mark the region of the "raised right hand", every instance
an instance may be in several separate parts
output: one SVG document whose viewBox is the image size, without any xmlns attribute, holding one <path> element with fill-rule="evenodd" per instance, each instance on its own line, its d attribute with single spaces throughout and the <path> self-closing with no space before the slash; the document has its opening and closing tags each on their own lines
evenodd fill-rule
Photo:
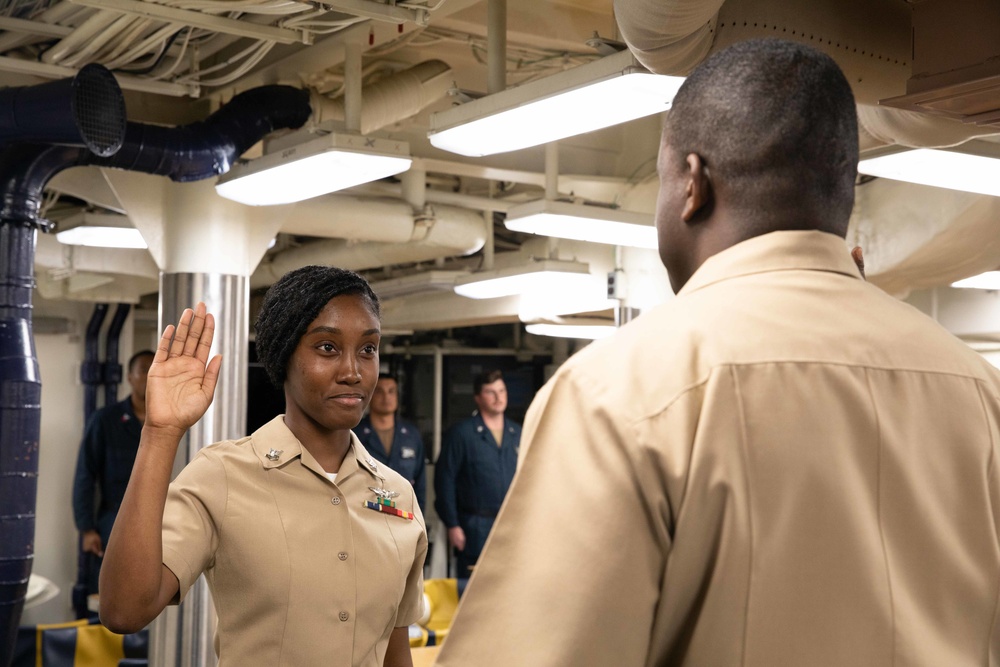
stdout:
<svg viewBox="0 0 1000 667">
<path fill-rule="evenodd" d="M 214 317 L 206 312 L 206 305 L 200 301 L 194 310 L 185 309 L 177 325 L 167 325 L 161 337 L 147 379 L 147 391 L 145 429 L 157 429 L 177 432 L 179 437 L 201 418 L 211 403 L 221 368 L 221 355 L 217 355 L 209 361 L 209 353 L 214 335 Z"/>
</svg>

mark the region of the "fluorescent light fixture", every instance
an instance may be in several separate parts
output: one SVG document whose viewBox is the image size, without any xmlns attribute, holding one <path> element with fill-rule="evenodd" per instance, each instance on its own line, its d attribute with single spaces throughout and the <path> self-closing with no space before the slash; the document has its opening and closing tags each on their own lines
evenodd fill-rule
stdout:
<svg viewBox="0 0 1000 667">
<path fill-rule="evenodd" d="M 919 184 L 994 196 L 1000 196 L 1000 159 L 936 149 L 917 149 L 861 160 L 857 170 L 864 174 Z"/>
<path fill-rule="evenodd" d="M 529 292 L 572 293 L 581 288 L 585 288 L 591 277 L 588 265 L 572 261 L 544 259 L 532 261 L 529 265 L 521 265 L 471 274 L 456 281 L 454 291 L 461 296 L 478 299 L 493 298 L 524 294 Z"/>
<path fill-rule="evenodd" d="M 57 223 L 56 239 L 63 244 L 113 248 L 146 249 L 147 245 L 138 229 L 134 227 L 126 216 L 115 214 L 105 214 L 82 212 L 69 217 Z"/>
<path fill-rule="evenodd" d="M 216 184 L 216 191 L 223 197 L 245 204 L 257 206 L 292 203 L 391 176 L 408 170 L 412 162 L 407 142 L 331 132 L 317 136 L 302 143 L 281 149 L 252 160 L 235 164 Z"/>
<path fill-rule="evenodd" d="M 579 324 L 533 323 L 526 325 L 526 331 L 531 334 L 554 337 L 582 339 L 599 339 L 609 336 L 615 332 L 616 328 L 613 324 Z"/>
<path fill-rule="evenodd" d="M 611 126 L 667 110 L 684 78 L 653 74 L 639 65 L 628 50 L 593 62 L 481 98 L 432 115 L 429 141 L 437 148 L 468 156 L 482 156 L 522 149 Z"/>
<path fill-rule="evenodd" d="M 951 287 L 958 288 L 967 288 L 996 291 L 1000 290 L 1000 271 L 990 271 L 972 277 L 957 281 L 951 284 Z"/>
<path fill-rule="evenodd" d="M 509 230 L 562 238 L 624 246 L 654 249 L 658 247 L 657 234 L 652 215 L 597 206 L 570 203 L 542 199 L 514 206 L 508 210 L 505 225 Z"/>
</svg>

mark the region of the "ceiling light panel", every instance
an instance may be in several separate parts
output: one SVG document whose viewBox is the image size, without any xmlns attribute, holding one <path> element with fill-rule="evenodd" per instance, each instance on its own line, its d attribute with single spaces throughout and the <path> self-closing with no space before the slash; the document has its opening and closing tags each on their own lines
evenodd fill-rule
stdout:
<svg viewBox="0 0 1000 667">
<path fill-rule="evenodd" d="M 951 284 L 951 287 L 958 288 L 965 288 L 987 290 L 995 291 L 1000 290 L 1000 271 L 990 271 L 972 277 L 957 281 Z"/>
<path fill-rule="evenodd" d="M 528 264 L 475 273 L 456 281 L 454 289 L 457 294 L 470 298 L 483 299 L 517 295 L 529 293 L 570 294 L 586 289 L 591 282 L 591 276 L 588 265 L 577 262 L 557 260 L 538 260 Z"/>
<path fill-rule="evenodd" d="M 436 147 L 466 156 L 484 156 L 526 148 L 622 123 L 667 110 L 684 78 L 653 74 L 642 68 L 627 50 L 564 72 L 481 98 L 431 116 L 430 143 Z"/>
<path fill-rule="evenodd" d="M 593 324 L 588 325 L 574 324 L 535 323 L 526 325 L 526 331 L 530 334 L 554 337 L 581 339 L 598 339 L 607 337 L 614 333 L 617 328 L 610 324 L 605 325 Z"/>
<path fill-rule="evenodd" d="M 505 225 L 508 230 L 554 237 L 623 246 L 657 249 L 658 245 L 656 228 L 653 223 L 653 215 L 596 206 L 554 201 L 542 199 L 515 206 L 508 210 Z"/>
<path fill-rule="evenodd" d="M 329 133 L 314 139 L 268 154 L 256 159 L 235 164 L 217 183 L 216 190 L 219 195 L 238 202 L 254 206 L 292 203 L 395 175 L 407 170 L 412 162 L 406 142 L 347 134 Z"/>
<path fill-rule="evenodd" d="M 917 149 L 861 160 L 857 169 L 860 173 L 894 180 L 994 196 L 1000 196 L 1000 159 L 936 149 Z"/>
<path fill-rule="evenodd" d="M 147 245 L 139 230 L 134 227 L 125 215 L 81 212 L 57 223 L 56 240 L 63 244 L 110 248 L 145 249 Z"/>
</svg>

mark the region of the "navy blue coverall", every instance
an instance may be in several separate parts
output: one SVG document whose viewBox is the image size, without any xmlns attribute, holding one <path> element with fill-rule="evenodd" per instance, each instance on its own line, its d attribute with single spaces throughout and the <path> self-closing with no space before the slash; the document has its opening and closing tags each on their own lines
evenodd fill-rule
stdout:
<svg viewBox="0 0 1000 667">
<path fill-rule="evenodd" d="M 480 415 L 477 414 L 454 425 L 444 436 L 442 450 L 434 471 L 435 493 L 435 509 L 447 528 L 461 526 L 465 534 L 466 544 L 464 550 L 457 552 L 457 576 L 462 579 L 471 575 L 470 568 L 476 564 L 515 473 L 522 426 L 505 418 L 502 441 L 499 446 Z"/>
<path fill-rule="evenodd" d="M 90 530 L 97 530 L 103 545 L 106 549 L 112 528 L 125 493 L 137 454 L 143 423 L 136 416 L 132 407 L 132 400 L 130 396 L 119 402 L 97 410 L 87 422 L 78 457 L 73 489 L 73 508 L 76 527 L 81 533 Z"/>
</svg>

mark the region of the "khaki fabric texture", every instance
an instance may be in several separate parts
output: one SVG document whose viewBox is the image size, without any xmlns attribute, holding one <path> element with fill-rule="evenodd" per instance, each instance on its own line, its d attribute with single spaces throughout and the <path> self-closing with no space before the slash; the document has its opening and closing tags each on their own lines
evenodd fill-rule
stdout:
<svg viewBox="0 0 1000 667">
<path fill-rule="evenodd" d="M 370 456 L 352 433 L 352 448 L 342 464 L 334 484 L 278 416 L 247 438 L 219 443 L 203 449 L 170 486 L 164 515 L 163 562 L 178 578 L 182 597 L 204 571 L 220 619 L 215 641 L 221 667 L 332 665 L 358 667 L 381 667 L 392 629 L 417 621 L 422 611 L 422 568 L 427 547 L 423 518 L 409 482 L 385 466 L 368 464 Z M 398 492 L 397 507 L 415 514 L 413 521 L 364 508 L 364 501 L 376 498 L 369 486 Z M 266 458 L 271 448 L 282 451 L 276 462 Z"/>
<path fill-rule="evenodd" d="M 676 297 L 572 357 L 537 396 L 527 415 L 517 475 L 437 664 L 444 667 L 721 665 L 774 666 L 917 665 L 930 667 L 998 664 L 997 606 L 1000 564 L 996 507 L 1000 501 L 996 468 L 1000 383 L 996 369 L 928 318 L 861 280 L 842 238 L 819 232 L 778 232 L 748 240 L 708 259 Z"/>
</svg>

